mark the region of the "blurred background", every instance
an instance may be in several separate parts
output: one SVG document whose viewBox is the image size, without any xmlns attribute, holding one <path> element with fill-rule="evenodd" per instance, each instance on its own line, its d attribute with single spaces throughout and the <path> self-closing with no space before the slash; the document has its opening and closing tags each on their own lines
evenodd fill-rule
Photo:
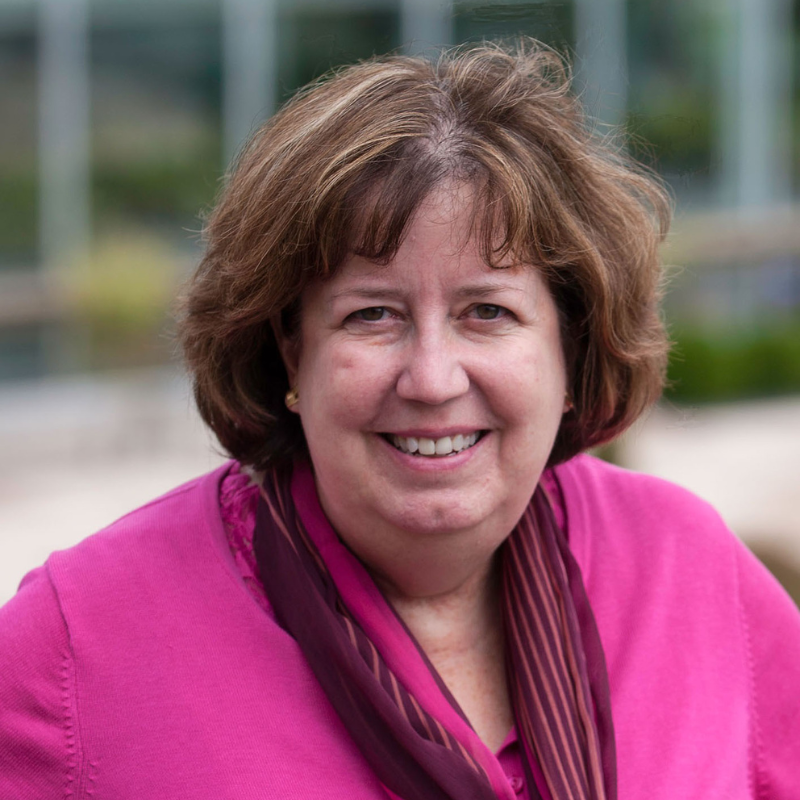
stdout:
<svg viewBox="0 0 800 800">
<path fill-rule="evenodd" d="M 800 592 L 800 74 L 800 0 L 528 0 L 0 0 L 0 603 L 11 596 L 24 572 L 127 511 L 223 460 L 195 416 L 175 347 L 170 304 L 201 253 L 202 212 L 211 207 L 229 162 L 253 129 L 300 86 L 335 65 L 390 51 L 427 52 L 444 45 L 527 33 L 551 44 L 572 58 L 577 90 L 600 127 L 624 126 L 634 153 L 665 177 L 677 200 L 677 219 L 664 252 L 670 275 L 667 313 L 675 345 L 670 367 L 671 386 L 661 406 L 602 454 L 620 464 L 670 478 L 707 498 L 798 599 Z"/>
</svg>

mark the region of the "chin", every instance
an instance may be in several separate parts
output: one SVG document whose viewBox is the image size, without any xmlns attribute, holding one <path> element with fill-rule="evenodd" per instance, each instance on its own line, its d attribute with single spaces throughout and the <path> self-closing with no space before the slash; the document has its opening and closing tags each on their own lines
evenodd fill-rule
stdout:
<svg viewBox="0 0 800 800">
<path fill-rule="evenodd" d="M 465 506 L 453 499 L 427 503 L 405 504 L 390 516 L 394 525 L 405 532 L 418 535 L 448 535 L 477 529 L 487 524 L 497 525 L 499 516 L 496 512 L 485 512 L 471 503 Z M 509 523 L 509 532 L 514 523 Z"/>
</svg>

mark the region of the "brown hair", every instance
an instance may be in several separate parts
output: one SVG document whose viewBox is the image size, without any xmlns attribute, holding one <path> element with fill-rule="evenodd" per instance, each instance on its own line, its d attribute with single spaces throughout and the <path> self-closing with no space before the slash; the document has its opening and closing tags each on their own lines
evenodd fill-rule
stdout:
<svg viewBox="0 0 800 800">
<path fill-rule="evenodd" d="M 657 250 L 669 224 L 670 201 L 659 183 L 593 130 L 569 89 L 569 72 L 560 56 L 533 40 L 523 40 L 510 51 L 495 44 L 446 52 L 436 62 L 401 56 L 378 58 L 340 70 L 303 89 L 259 130 L 242 154 L 206 226 L 207 250 L 185 296 L 181 324 L 182 341 L 201 415 L 233 457 L 259 468 L 281 464 L 306 447 L 298 417 L 285 409 L 284 395 L 289 386 L 273 330 L 294 331 L 300 295 L 309 283 L 330 276 L 351 252 L 385 263 L 395 254 L 413 213 L 433 189 L 444 182 L 467 182 L 475 191 L 476 228 L 485 260 L 493 266 L 508 256 L 541 269 L 559 309 L 573 409 L 564 416 L 549 463 L 555 464 L 621 433 L 661 394 L 668 346 L 659 310 L 661 271 Z"/>
</svg>

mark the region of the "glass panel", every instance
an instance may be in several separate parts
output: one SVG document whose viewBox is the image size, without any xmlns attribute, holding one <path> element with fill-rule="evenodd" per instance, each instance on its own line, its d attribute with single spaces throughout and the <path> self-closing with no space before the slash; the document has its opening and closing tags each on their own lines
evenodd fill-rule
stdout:
<svg viewBox="0 0 800 800">
<path fill-rule="evenodd" d="M 471 42 L 486 39 L 507 39 L 522 35 L 535 37 L 561 50 L 571 47 L 574 41 L 573 30 L 573 10 L 571 2 L 541 2 L 457 2 L 454 6 L 454 16 L 455 38 L 457 42 Z"/>
<path fill-rule="evenodd" d="M 35 39 L 32 30 L 4 30 L 0 27 L 0 136 L 0 270 L 31 268 L 35 265 L 37 256 L 37 131 Z"/>
</svg>

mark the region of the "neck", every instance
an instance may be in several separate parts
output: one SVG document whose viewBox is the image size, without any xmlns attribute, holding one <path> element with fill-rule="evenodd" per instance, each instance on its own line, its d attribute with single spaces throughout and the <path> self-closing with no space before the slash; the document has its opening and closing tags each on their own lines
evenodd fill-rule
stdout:
<svg viewBox="0 0 800 800">
<path fill-rule="evenodd" d="M 382 585 L 385 595 L 414 636 L 464 712 L 478 735 L 491 750 L 497 751 L 514 723 L 505 676 L 504 642 L 500 596 L 500 579 L 498 558 L 493 558 L 484 569 L 453 590 L 443 594 L 424 597 L 406 597 L 390 586 Z"/>
<path fill-rule="evenodd" d="M 471 650 L 500 628 L 500 582 L 496 559 L 492 558 L 483 568 L 470 576 L 461 584 L 442 593 L 422 596 L 410 596 L 399 590 L 397 586 L 376 578 L 385 596 L 408 627 L 431 660 Z"/>
</svg>

